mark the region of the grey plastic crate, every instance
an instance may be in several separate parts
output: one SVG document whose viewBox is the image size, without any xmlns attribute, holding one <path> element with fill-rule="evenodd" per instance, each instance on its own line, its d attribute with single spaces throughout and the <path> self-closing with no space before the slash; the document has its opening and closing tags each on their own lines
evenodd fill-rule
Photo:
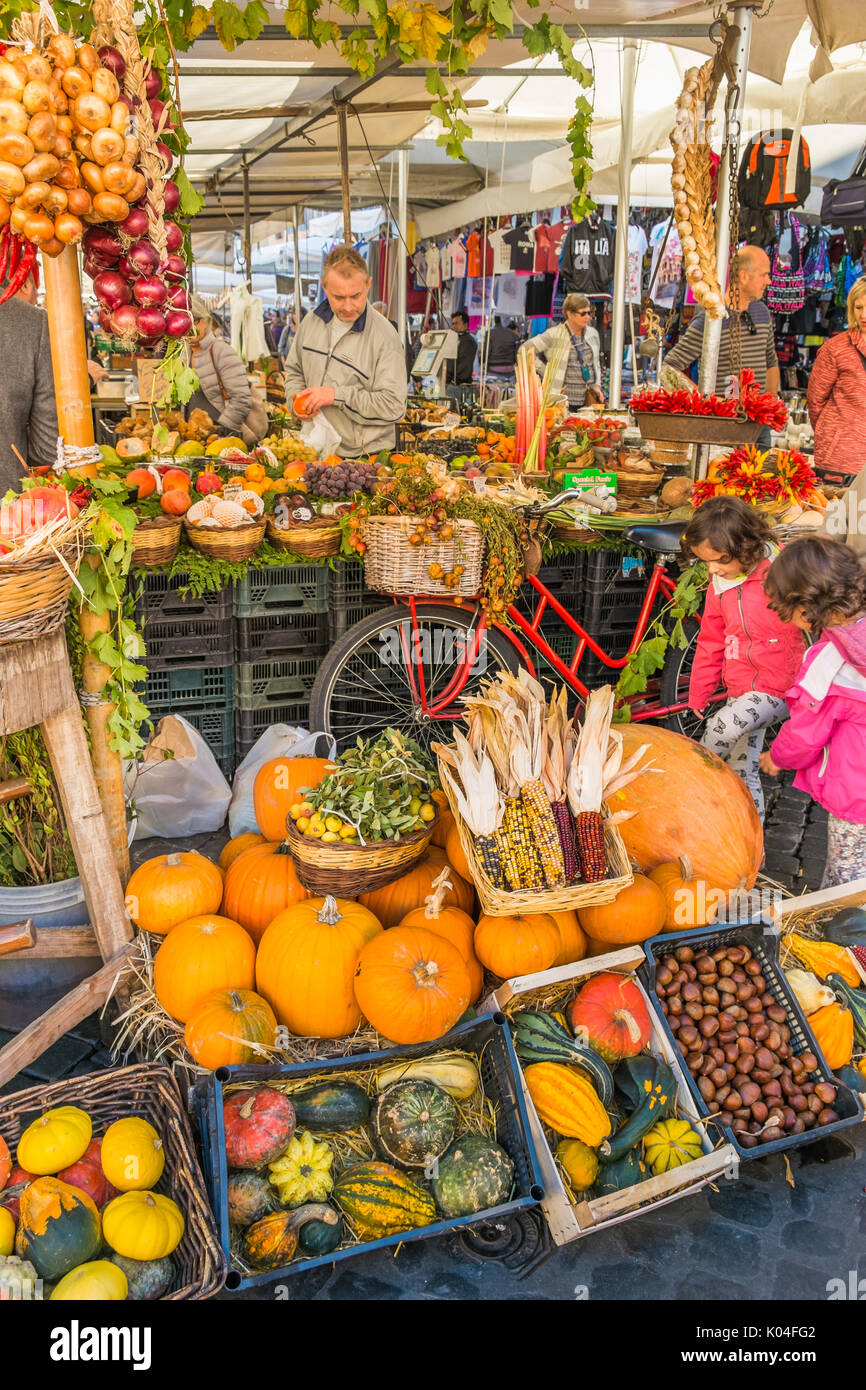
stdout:
<svg viewBox="0 0 866 1390">
<path fill-rule="evenodd" d="M 254 712 L 273 705 L 308 698 L 318 672 L 321 657 L 275 659 L 259 662 L 239 664 L 235 669 L 235 708 Z"/>
</svg>

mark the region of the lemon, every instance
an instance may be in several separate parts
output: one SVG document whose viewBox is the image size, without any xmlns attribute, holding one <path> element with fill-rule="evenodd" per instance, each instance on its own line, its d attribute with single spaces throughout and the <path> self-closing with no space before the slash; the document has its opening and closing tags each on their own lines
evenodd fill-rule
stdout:
<svg viewBox="0 0 866 1390">
<path fill-rule="evenodd" d="M 296 821 L 296 827 L 301 833 L 305 833 L 308 831 L 310 823 L 309 818 L 304 816 L 299 816 Z"/>
<path fill-rule="evenodd" d="M 408 809 L 409 813 L 410 814 L 417 817 L 421 808 L 421 803 L 419 798 L 415 797 L 410 801 Z"/>
<path fill-rule="evenodd" d="M 310 836 L 317 838 L 322 838 L 326 832 L 322 823 L 311 820 L 306 832 Z"/>
<path fill-rule="evenodd" d="M 304 801 L 301 805 L 300 813 L 302 816 L 309 817 L 313 815 L 315 811 L 314 806 L 308 801 Z"/>
<path fill-rule="evenodd" d="M 293 820 L 297 821 L 302 812 L 301 803 L 293 803 L 289 809 L 289 815 Z"/>
<path fill-rule="evenodd" d="M 419 815 L 422 822 L 430 822 L 435 819 L 436 813 L 436 806 L 431 802 L 424 802 L 420 807 Z"/>
<path fill-rule="evenodd" d="M 321 836 L 322 843 L 328 842 L 329 843 L 338 842 L 340 838 L 338 834 L 330 830 L 326 830 Z"/>
<path fill-rule="evenodd" d="M 348 840 L 356 838 L 357 832 L 354 826 L 346 824 L 347 825 L 343 825 L 339 833 L 341 839 Z"/>
<path fill-rule="evenodd" d="M 343 823 L 341 819 L 334 815 L 326 816 L 324 823 L 327 831 L 336 833 L 340 831 Z"/>
</svg>

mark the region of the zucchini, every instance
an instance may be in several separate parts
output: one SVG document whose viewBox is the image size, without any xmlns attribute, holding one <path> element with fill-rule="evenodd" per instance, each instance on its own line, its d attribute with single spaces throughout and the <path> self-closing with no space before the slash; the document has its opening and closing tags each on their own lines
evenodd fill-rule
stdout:
<svg viewBox="0 0 866 1390">
<path fill-rule="evenodd" d="M 511 1020 L 516 1052 L 521 1062 L 526 1065 L 542 1062 L 552 1062 L 576 1065 L 589 1075 L 605 1108 L 609 1107 L 613 1099 L 614 1089 L 613 1075 L 606 1062 L 593 1050 L 580 1045 L 558 1021 L 544 1012 L 522 1011 L 514 1015 Z"/>
<path fill-rule="evenodd" d="M 629 1116 L 621 1128 L 609 1139 L 603 1141 L 598 1150 L 599 1157 L 602 1164 L 614 1163 L 623 1158 L 659 1120 L 668 1118 L 675 1113 L 677 1101 L 677 1084 L 675 1075 L 668 1065 L 651 1054 L 643 1053 L 620 1063 L 616 1070 L 616 1084 L 630 1110 Z"/>
<path fill-rule="evenodd" d="M 825 984 L 832 989 L 838 1002 L 852 1011 L 854 1020 L 854 1036 L 861 1049 L 866 1047 L 866 990 L 849 985 L 839 974 L 832 973 L 827 976 Z"/>
<path fill-rule="evenodd" d="M 324 1082 L 291 1095 L 298 1129 L 333 1133 L 359 1129 L 370 1117 L 370 1101 L 365 1091 L 354 1082 Z"/>
<path fill-rule="evenodd" d="M 455 1100 L 469 1100 L 481 1084 L 477 1064 L 470 1057 L 460 1053 L 441 1053 L 429 1058 L 397 1063 L 381 1069 L 376 1076 L 377 1091 L 383 1091 L 396 1082 L 403 1080 L 430 1081 L 444 1090 Z"/>
</svg>

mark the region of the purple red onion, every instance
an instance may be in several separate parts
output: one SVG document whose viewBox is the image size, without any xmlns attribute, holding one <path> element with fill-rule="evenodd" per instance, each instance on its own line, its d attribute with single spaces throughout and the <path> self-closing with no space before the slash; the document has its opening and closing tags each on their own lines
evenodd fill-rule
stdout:
<svg viewBox="0 0 866 1390">
<path fill-rule="evenodd" d="M 86 230 L 82 239 L 82 243 L 85 256 L 91 257 L 108 265 L 116 264 L 123 253 L 123 246 L 114 233 L 104 226 L 91 226 Z"/>
<path fill-rule="evenodd" d="M 128 215 L 118 226 L 120 232 L 129 237 L 138 239 L 144 237 L 147 233 L 149 224 L 146 209 L 140 206 L 135 206 L 130 211 Z"/>
<path fill-rule="evenodd" d="M 167 305 L 179 310 L 187 310 L 190 306 L 190 301 L 187 286 L 184 284 L 180 284 L 170 290 Z"/>
<path fill-rule="evenodd" d="M 133 293 L 136 301 L 142 305 L 159 306 L 165 303 L 168 297 L 168 289 L 162 280 L 156 276 L 146 276 L 138 279 L 134 284 Z"/>
<path fill-rule="evenodd" d="M 126 258 L 132 267 L 134 275 L 150 276 L 157 270 L 159 263 L 159 257 L 157 252 L 150 242 L 143 239 L 134 243 L 126 253 Z"/>
<path fill-rule="evenodd" d="M 116 48 L 106 45 L 98 49 L 98 54 L 103 66 L 109 70 L 117 78 L 118 82 L 122 81 L 126 71 L 126 64 L 121 54 Z"/>
<path fill-rule="evenodd" d="M 166 180 L 164 188 L 164 196 L 165 212 L 172 213 L 177 209 L 180 199 L 180 194 L 177 186 L 172 180 Z"/>
<path fill-rule="evenodd" d="M 148 99 L 156 98 L 161 87 L 161 78 L 157 71 L 150 69 L 145 78 L 145 91 Z M 157 119 L 154 115 L 155 124 Z"/>
<path fill-rule="evenodd" d="M 124 278 L 117 270 L 106 270 L 96 275 L 93 282 L 96 295 L 100 302 L 111 312 L 123 305 L 130 304 L 132 297 L 128 282 Z"/>
<path fill-rule="evenodd" d="M 129 339 L 135 337 L 138 330 L 138 323 L 140 311 L 134 304 L 121 304 L 110 315 L 111 330 L 121 337 Z"/>
<path fill-rule="evenodd" d="M 160 271 L 167 280 L 177 283 L 186 281 L 187 267 L 183 258 L 175 254 L 171 254 L 160 264 Z"/>
<path fill-rule="evenodd" d="M 137 328 L 140 336 L 150 339 L 157 339 L 163 337 L 166 331 L 166 317 L 160 309 L 154 305 L 147 305 L 137 311 Z"/>
<path fill-rule="evenodd" d="M 167 336 L 174 338 L 184 337 L 192 328 L 192 315 L 184 310 L 173 309 L 165 314 L 166 327 L 165 331 Z"/>
<path fill-rule="evenodd" d="M 183 244 L 183 233 L 178 224 L 172 221 L 166 220 L 165 225 L 167 247 L 168 253 L 174 253 L 179 251 Z"/>
</svg>

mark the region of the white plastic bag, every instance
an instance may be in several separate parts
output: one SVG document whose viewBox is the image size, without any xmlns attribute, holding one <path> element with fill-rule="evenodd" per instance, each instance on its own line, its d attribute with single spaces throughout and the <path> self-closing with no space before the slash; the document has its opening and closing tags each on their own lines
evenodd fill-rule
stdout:
<svg viewBox="0 0 866 1390">
<path fill-rule="evenodd" d="M 329 735 L 322 733 L 311 733 L 299 727 L 276 724 L 266 729 L 240 764 L 235 774 L 229 814 L 229 830 L 232 838 L 243 833 L 258 831 L 254 813 L 253 791 L 256 774 L 264 763 L 279 757 L 334 757 L 336 750 L 335 740 Z"/>
<path fill-rule="evenodd" d="M 136 839 L 151 837 L 174 838 L 215 831 L 222 827 L 231 796 L 231 789 L 210 748 L 195 728 L 180 716 L 170 715 L 160 720 L 139 763 L 126 765 L 132 770 L 127 794 L 134 801 L 137 818 Z"/>
<path fill-rule="evenodd" d="M 320 410 L 312 419 L 305 420 L 301 426 L 300 437 L 305 444 L 316 449 L 318 458 L 323 459 L 334 453 L 341 444 L 341 437 Z"/>
</svg>

